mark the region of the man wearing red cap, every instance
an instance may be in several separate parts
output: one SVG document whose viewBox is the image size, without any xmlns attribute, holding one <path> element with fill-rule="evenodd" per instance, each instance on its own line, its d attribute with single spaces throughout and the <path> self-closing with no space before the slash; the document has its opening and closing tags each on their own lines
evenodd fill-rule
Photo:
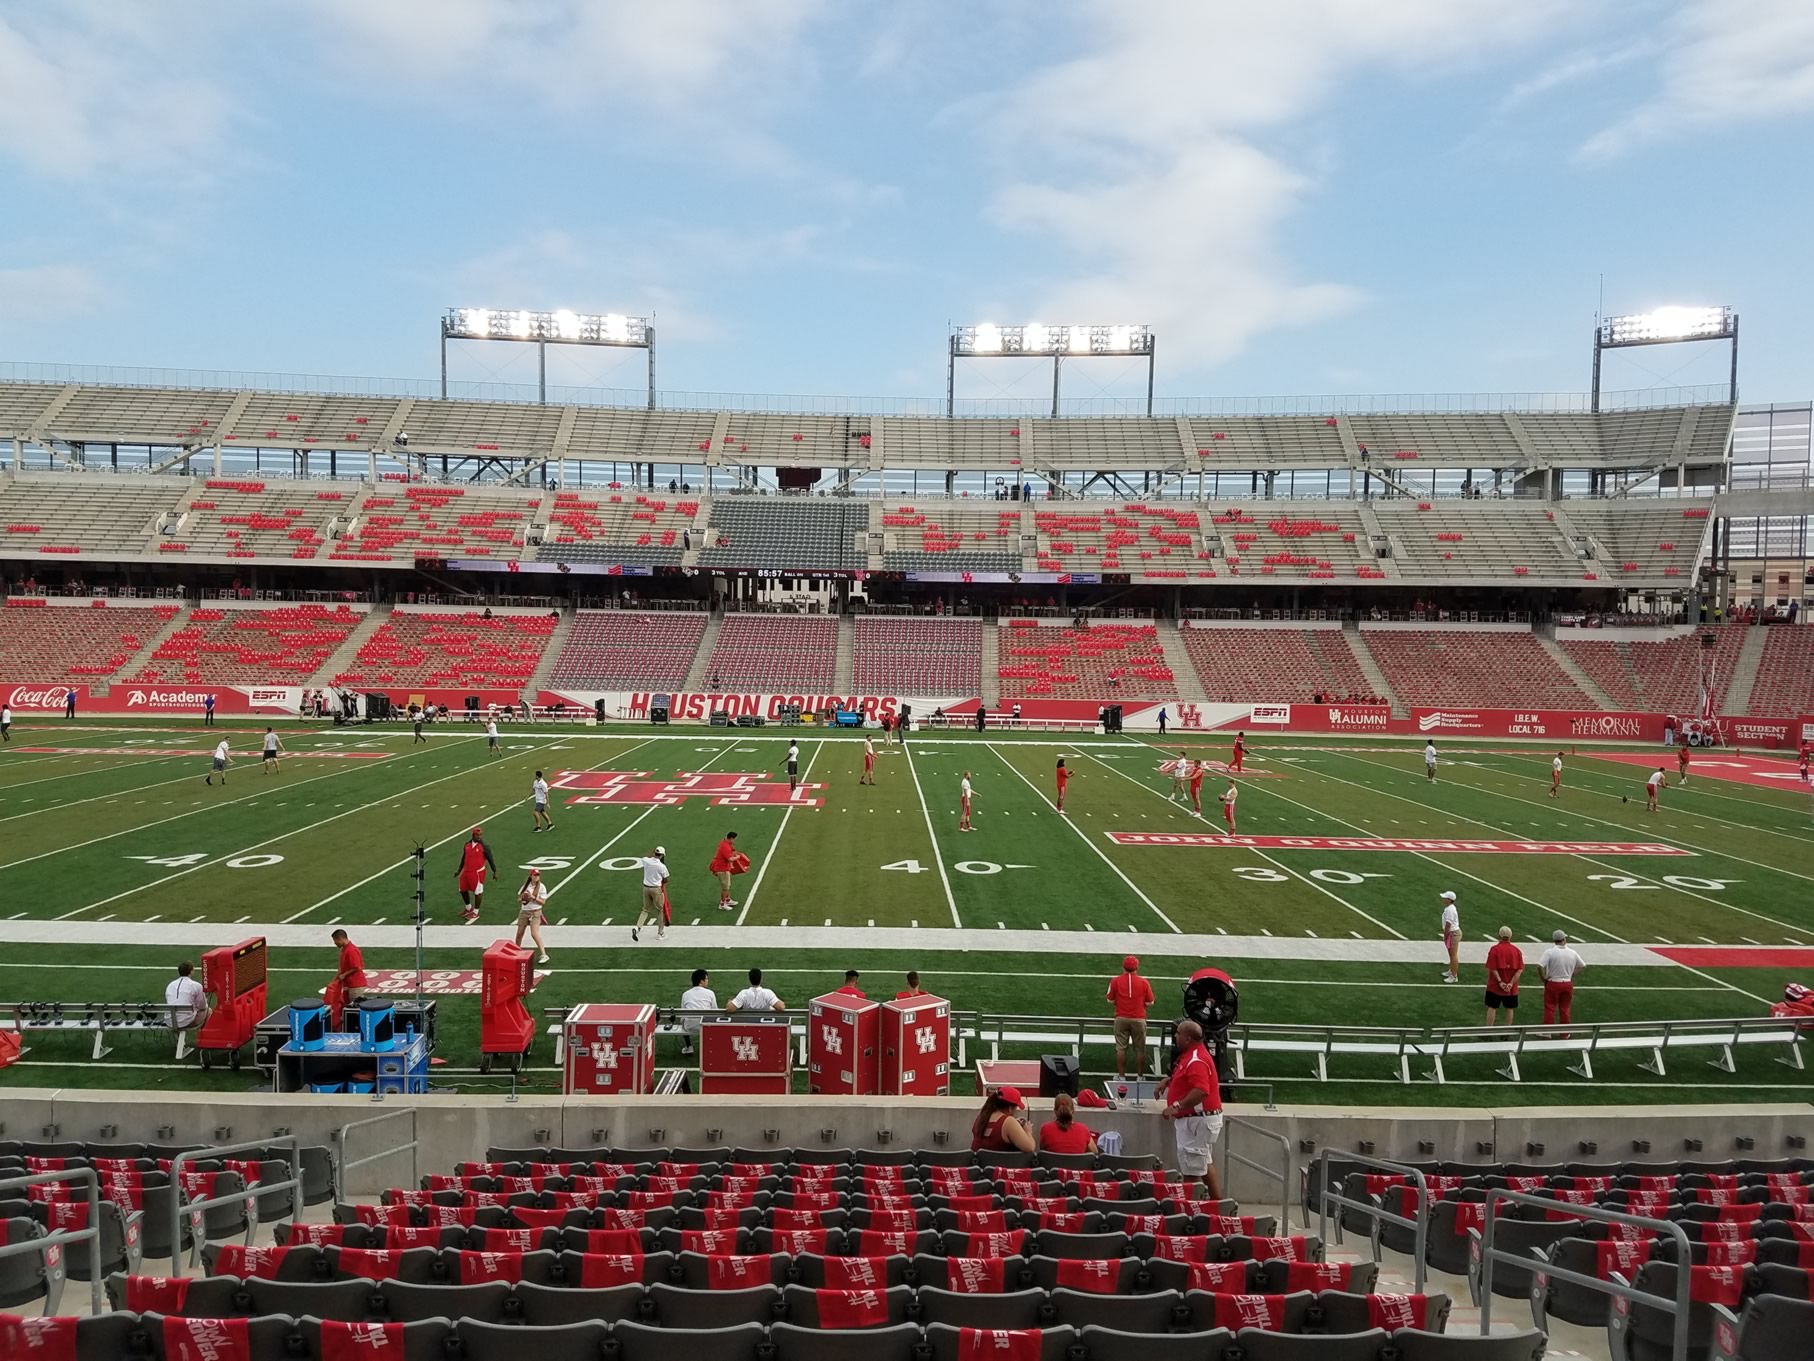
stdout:
<svg viewBox="0 0 1814 1361">
<path fill-rule="evenodd" d="M 1166 1089 L 1166 1104 L 1161 1117 L 1174 1122 L 1175 1142 L 1180 1175 L 1185 1178 L 1201 1178 L 1211 1200 L 1221 1200 L 1222 1190 L 1219 1173 L 1213 1164 L 1213 1149 L 1224 1125 L 1216 1066 L 1203 1041 L 1203 1032 L 1196 1022 L 1187 1019 L 1179 1022 L 1176 1031 L 1177 1061 Z"/>
<path fill-rule="evenodd" d="M 1139 959 L 1130 954 L 1123 959 L 1123 973 L 1111 980 L 1106 997 L 1114 1006 L 1114 1031 L 1118 1078 L 1125 1080 L 1128 1048 L 1133 1047 L 1136 1080 L 1143 1074 L 1147 1036 L 1147 1009 L 1156 999 L 1149 982 L 1139 975 Z"/>
<path fill-rule="evenodd" d="M 466 925 L 478 922 L 487 869 L 496 872 L 497 865 L 490 849 L 482 840 L 482 828 L 474 827 L 467 842 L 462 849 L 456 877 L 463 904 L 463 918 Z"/>
</svg>

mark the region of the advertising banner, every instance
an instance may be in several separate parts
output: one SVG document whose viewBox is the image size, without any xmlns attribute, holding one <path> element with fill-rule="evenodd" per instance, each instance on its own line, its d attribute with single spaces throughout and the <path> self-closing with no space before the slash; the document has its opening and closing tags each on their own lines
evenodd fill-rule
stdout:
<svg viewBox="0 0 1814 1361">
<path fill-rule="evenodd" d="M 1495 738 L 1541 738 L 1549 740 L 1591 740 L 1662 743 L 1664 716 L 1658 713 L 1612 713 L 1587 711 L 1521 710 L 1454 706 L 1420 707 L 1412 709 L 1412 724 L 1417 734 L 1429 737 L 1456 736 Z"/>
</svg>

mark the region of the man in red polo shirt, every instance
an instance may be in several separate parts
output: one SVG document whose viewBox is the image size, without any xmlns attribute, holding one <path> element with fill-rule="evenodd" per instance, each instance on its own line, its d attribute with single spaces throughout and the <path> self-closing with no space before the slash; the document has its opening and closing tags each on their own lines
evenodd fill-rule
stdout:
<svg viewBox="0 0 1814 1361">
<path fill-rule="evenodd" d="M 1166 1089 L 1166 1104 L 1161 1117 L 1174 1122 L 1175 1140 L 1180 1176 L 1186 1179 L 1201 1178 L 1211 1200 L 1222 1199 L 1221 1178 L 1213 1163 L 1213 1148 L 1222 1131 L 1223 1117 L 1215 1062 L 1203 1042 L 1203 1032 L 1196 1022 L 1184 1019 L 1177 1024 L 1176 1041 L 1179 1056 Z"/>
<path fill-rule="evenodd" d="M 1114 1007 L 1114 1030 L 1118 1078 L 1125 1080 L 1128 1049 L 1133 1049 L 1135 1077 L 1140 1078 L 1144 1072 L 1147 1031 L 1147 1008 L 1156 1000 L 1150 982 L 1139 975 L 1139 959 L 1130 954 L 1123 959 L 1123 973 L 1112 980 L 1105 995 Z"/>
<path fill-rule="evenodd" d="M 338 951 L 338 964 L 335 982 L 339 985 L 344 1005 L 351 1006 L 355 1005 L 366 996 L 368 988 L 367 977 L 363 968 L 362 951 L 351 941 L 345 929 L 336 929 L 330 937 Z"/>
<path fill-rule="evenodd" d="M 1514 944 L 1509 926 L 1499 928 L 1497 943 L 1491 947 L 1487 956 L 1485 1001 L 1487 1026 L 1497 1025 L 1500 1012 L 1506 1013 L 1506 1024 L 1515 1024 L 1520 979 L 1525 963 L 1521 950 Z"/>
</svg>

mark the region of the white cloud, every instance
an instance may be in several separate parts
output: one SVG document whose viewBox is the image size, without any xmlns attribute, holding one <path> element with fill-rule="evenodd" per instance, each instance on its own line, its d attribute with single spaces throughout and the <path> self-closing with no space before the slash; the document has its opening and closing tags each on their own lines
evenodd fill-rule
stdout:
<svg viewBox="0 0 1814 1361">
<path fill-rule="evenodd" d="M 825 0 L 589 0 L 312 0 L 294 7 L 298 17 L 318 25 L 331 64 L 398 84 L 433 87 L 439 99 L 485 104 L 525 98 L 552 109 L 615 109 L 632 121 L 651 104 L 673 113 L 705 97 L 713 103 L 728 95 L 782 97 L 805 57 L 797 41 L 805 27 L 828 8 Z"/>
<path fill-rule="evenodd" d="M 1507 110 L 1560 88 L 1581 83 L 1655 54 L 1658 45 L 1653 41 L 1647 40 L 1604 51 L 1578 52 L 1565 57 L 1515 85 L 1501 102 L 1501 108 Z"/>
<path fill-rule="evenodd" d="M 105 291 L 100 280 L 93 271 L 83 266 L 68 264 L 0 269 L 0 322 L 11 324 L 38 323 L 89 310 L 101 302 Z"/>
<path fill-rule="evenodd" d="M 997 192 L 989 213 L 998 223 L 1054 236 L 1075 256 L 1079 272 L 1026 300 L 1026 315 L 1056 320 L 1149 322 L 1168 353 L 1187 366 L 1225 361 L 1264 330 L 1319 321 L 1356 305 L 1360 291 L 1338 282 L 1297 281 L 1276 244 L 1282 223 L 1302 207 L 1311 182 L 1256 140 L 1314 114 L 1350 78 L 1378 69 L 1412 80 L 1449 76 L 1543 31 L 1565 11 L 1564 0 L 1536 0 L 1513 8 L 1491 0 L 1289 0 L 1235 7 L 1169 0 L 1130 5 L 1114 0 L 1080 0 L 1072 5 L 1086 55 L 1035 72 L 1008 90 L 981 95 L 960 112 L 1002 132 L 1004 157 L 1031 167 Z"/>
<path fill-rule="evenodd" d="M 101 182 L 182 190 L 217 177 L 233 116 L 229 99 L 210 75 L 210 44 L 195 11 L 172 7 L 158 23 L 131 5 L 80 3 L 60 7 L 22 5 L 0 19 L 0 125 L 0 154 L 44 178 L 67 182 Z"/>
<path fill-rule="evenodd" d="M 1673 134 L 1716 126 L 1804 115 L 1814 111 L 1814 5 L 1807 0 L 1691 0 L 1668 24 L 1652 87 L 1655 92 L 1630 112 L 1583 142 L 1578 154 L 1587 161 L 1604 161 Z"/>
</svg>

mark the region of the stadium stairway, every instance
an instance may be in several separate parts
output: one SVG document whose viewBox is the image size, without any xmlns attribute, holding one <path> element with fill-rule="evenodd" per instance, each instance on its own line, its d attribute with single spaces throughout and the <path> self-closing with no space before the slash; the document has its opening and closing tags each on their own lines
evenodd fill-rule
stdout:
<svg viewBox="0 0 1814 1361">
<path fill-rule="evenodd" d="M 388 603 L 373 606 L 368 614 L 319 670 L 303 683 L 311 688 L 331 685 L 334 676 L 353 669 L 358 651 L 390 617 L 391 607 Z"/>
<path fill-rule="evenodd" d="M 535 671 L 522 689 L 528 703 L 536 703 L 540 691 L 548 685 L 561 653 L 573 631 L 578 615 L 577 610 L 569 608 L 562 611 L 561 616 Z"/>
<path fill-rule="evenodd" d="M 687 674 L 684 688 L 689 692 L 697 693 L 707 690 L 710 679 L 709 662 L 715 648 L 725 617 L 722 611 L 709 612 L 706 626 L 697 651 Z"/>
<path fill-rule="evenodd" d="M 1394 717 L 1409 717 L 1409 708 L 1396 694 L 1369 648 L 1354 619 L 1350 619 L 1343 622 L 1343 636 L 1353 652 L 1362 672 L 1372 687 L 1374 693 L 1385 698 Z"/>
<path fill-rule="evenodd" d="M 1607 711 L 1616 711 L 1621 707 L 1589 674 L 1574 661 L 1555 639 L 1554 625 L 1536 630 L 1536 637 L 1543 648 L 1563 671 L 1568 674 L 1581 689 L 1590 696 L 1597 707 Z"/>
<path fill-rule="evenodd" d="M 854 620 L 849 614 L 839 615 L 838 626 L 838 637 L 832 689 L 842 695 L 851 695 L 854 677 Z"/>
<path fill-rule="evenodd" d="M 982 636 L 980 665 L 981 669 L 981 701 L 987 707 L 993 709 L 1000 705 L 1000 679 L 999 675 L 1000 643 L 999 620 L 992 617 L 985 620 Z"/>
<path fill-rule="evenodd" d="M 1751 697 L 1759 671 L 1769 633 L 1769 628 L 1755 625 L 1747 629 L 1732 671 L 1723 712 L 1730 714 L 1749 714 Z"/>
<path fill-rule="evenodd" d="M 1186 649 L 1183 637 L 1174 621 L 1162 621 L 1159 626 L 1158 632 L 1166 663 L 1171 669 L 1176 680 L 1176 695 L 1182 701 L 1203 702 L 1207 698 L 1199 676 Z"/>
<path fill-rule="evenodd" d="M 149 665 L 156 651 L 172 635 L 188 622 L 189 610 L 187 606 L 176 613 L 146 639 L 143 645 L 116 673 L 116 678 L 139 675 L 142 667 Z"/>
</svg>

